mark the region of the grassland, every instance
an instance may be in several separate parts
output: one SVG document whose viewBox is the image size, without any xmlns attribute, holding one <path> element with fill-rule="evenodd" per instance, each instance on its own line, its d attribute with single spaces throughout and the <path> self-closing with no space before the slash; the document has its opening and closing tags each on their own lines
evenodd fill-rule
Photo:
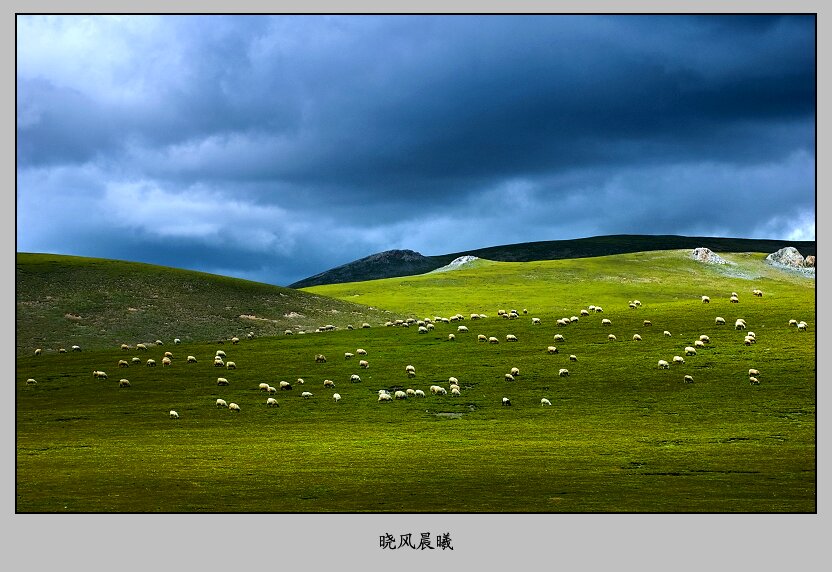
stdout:
<svg viewBox="0 0 832 572">
<path fill-rule="evenodd" d="M 205 341 L 151 347 L 147 354 L 110 347 L 65 354 L 21 355 L 17 357 L 17 512 L 816 512 L 816 366 L 814 281 L 764 266 L 758 254 L 723 255 L 737 264 L 730 267 L 701 266 L 675 251 L 534 263 L 481 263 L 477 268 L 433 275 L 316 288 L 312 291 L 420 318 L 477 312 L 490 317 L 462 322 L 470 331 L 460 334 L 455 323 L 439 323 L 426 335 L 412 328 L 380 327 L 290 336 L 259 336 L 234 345 Z M 668 370 L 658 370 L 656 361 L 678 355 L 702 333 L 710 336 L 708 347 Z M 267 408 L 258 384 L 300 379 L 306 382 L 278 395 L 279 408 Z M 116 368 L 117 360 L 134 356 L 159 360 L 166 349 L 174 353 L 174 366 Z M 429 396 L 378 404 L 378 389 L 422 388 Z M 429 395 L 430 384 L 447 386 L 450 375 L 460 379 L 461 397 Z M 747 347 L 731 324 L 742 316 L 759 341 Z M 562 328 L 555 319 L 575 315 L 592 303 L 605 309 Z M 214 369 L 210 360 L 219 347 L 239 366 L 237 370 Z M 368 351 L 369 370 L 343 356 L 361 346 Z M 515 321 L 496 317 L 499 308 L 529 310 Z M 218 396 L 241 405 L 239 415 L 214 406 Z M 334 403 L 322 380 L 333 379 L 342 401 Z M 791 317 L 810 323 L 805 333 L 787 325 Z M 760 386 L 749 385 L 748 368 L 760 369 Z M 511 366 L 522 372 L 514 383 L 503 380 Z M 476 342 L 479 333 L 500 339 L 497 345 Z M 93 369 L 107 370 L 109 380 L 93 379 Z M 414 364 L 418 377 L 408 380 L 403 368 Z M 131 389 L 117 388 L 120 377 L 130 378 Z M 740 304 L 727 302 L 731 290 L 740 293 Z M 230 379 L 227 388 L 215 385 L 219 375 Z M 636 297 L 643 305 L 634 311 L 626 303 Z M 717 314 L 728 320 L 728 326 L 716 327 Z M 168 409 L 178 410 L 180 420 L 168 419 Z M 560 353 L 549 356 L 545 347 L 555 344 Z M 764 290 L 763 298 L 751 297 L 753 287 Z M 329 357 L 326 363 L 313 362 L 319 352 Z M 197 356 L 198 364 L 185 364 L 187 354 Z M 511 397 L 512 407 L 499 405 L 503 396 Z M 519 337 L 516 343 L 504 342 L 509 332 Z M 559 368 L 569 368 L 570 377 L 558 377 Z M 682 383 L 685 373 L 694 376 L 694 384 Z M 700 295 L 709 294 L 712 304 L 701 304 Z M 611 319 L 612 327 L 600 326 L 602 316 Z M 552 335 L 560 333 L 566 341 L 554 344 Z M 301 399 L 303 389 L 315 397 Z"/>
</svg>

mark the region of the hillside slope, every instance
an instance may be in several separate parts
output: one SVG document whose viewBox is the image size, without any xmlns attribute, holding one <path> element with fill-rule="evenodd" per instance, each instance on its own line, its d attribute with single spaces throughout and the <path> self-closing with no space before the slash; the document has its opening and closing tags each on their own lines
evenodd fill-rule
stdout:
<svg viewBox="0 0 832 572">
<path fill-rule="evenodd" d="M 49 352 L 76 344 L 82 347 L 102 347 L 160 339 L 170 344 L 175 336 L 185 341 L 223 340 L 253 332 L 256 336 L 282 333 L 285 329 L 312 331 L 321 326 L 331 324 L 342 328 L 353 323 L 357 328 L 365 321 L 376 325 L 389 319 L 393 314 L 291 289 L 210 274 L 132 262 L 45 254 L 18 253 L 16 261 L 16 349 L 28 353 L 38 346 Z"/>
<path fill-rule="evenodd" d="M 816 241 L 784 241 L 778 240 L 666 235 L 609 235 L 577 239 L 532 242 L 489 247 L 436 256 L 425 256 L 413 251 L 388 251 L 360 259 L 291 284 L 289 288 L 304 288 L 313 286 L 408 276 L 425 273 L 441 267 L 461 256 L 474 256 L 488 260 L 504 262 L 524 262 L 594 257 L 628 253 L 705 247 L 716 252 L 759 252 L 768 254 L 787 246 L 794 246 L 803 256 L 816 255 Z"/>
</svg>

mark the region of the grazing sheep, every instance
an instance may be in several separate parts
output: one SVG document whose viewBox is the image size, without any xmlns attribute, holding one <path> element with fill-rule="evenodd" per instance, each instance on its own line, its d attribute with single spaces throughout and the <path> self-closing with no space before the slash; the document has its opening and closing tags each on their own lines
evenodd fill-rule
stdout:
<svg viewBox="0 0 832 572">
<path fill-rule="evenodd" d="M 797 324 L 797 330 L 800 331 L 806 331 L 808 326 L 808 324 L 804 321 L 802 321 Z"/>
<path fill-rule="evenodd" d="M 572 353 L 569 357 L 569 360 L 573 362 L 577 362 L 578 360 L 577 356 L 573 354 Z"/>
<path fill-rule="evenodd" d="M 540 325 L 541 323 L 540 319 L 536 317 L 533 317 L 532 320 L 532 324 L 535 325 Z"/>
<path fill-rule="evenodd" d="M 738 319 L 735 323 L 735 329 L 738 330 L 746 329 L 746 324 L 744 320 Z"/>
<path fill-rule="evenodd" d="M 637 307 L 634 303 L 630 302 L 629 305 L 630 308 L 632 309 L 636 309 Z"/>
<path fill-rule="evenodd" d="M 500 403 L 504 406 L 511 406 L 511 402 L 509 398 L 505 397 L 502 398 L 502 403 Z"/>
<path fill-rule="evenodd" d="M 297 378 L 297 383 L 301 385 L 305 384 L 304 383 L 304 379 L 300 378 Z"/>
<path fill-rule="evenodd" d="M 699 348 L 704 348 L 705 346 L 704 342 L 701 340 L 696 340 L 694 343 L 694 347 Z"/>
<path fill-rule="evenodd" d="M 277 390 L 275 387 L 269 385 L 267 388 L 267 393 L 272 394 L 276 394 Z"/>
<path fill-rule="evenodd" d="M 339 393 L 334 393 L 333 396 L 333 398 L 336 403 L 340 401 L 341 397 Z"/>
<path fill-rule="evenodd" d="M 450 384 L 457 384 L 459 383 L 457 378 L 452 376 L 453 377 L 449 377 L 449 380 L 448 380 Z"/>
<path fill-rule="evenodd" d="M 358 348 L 355 353 L 358 355 L 365 356 L 367 355 L 367 351 L 365 349 L 359 348 Z"/>
<path fill-rule="evenodd" d="M 553 340 L 556 342 L 564 342 L 565 340 L 564 336 L 560 334 L 555 334 Z"/>
<path fill-rule="evenodd" d="M 163 341 L 157 339 L 154 343 L 157 345 L 163 345 Z"/>
<path fill-rule="evenodd" d="M 258 385 L 258 389 L 261 391 L 267 391 L 269 387 L 269 384 L 264 382 L 263 382 Z"/>
<path fill-rule="evenodd" d="M 687 383 L 693 383 L 694 381 L 692 376 L 690 375 L 685 375 L 684 378 L 684 382 Z"/>
<path fill-rule="evenodd" d="M 409 398 L 415 396 L 415 390 L 411 388 L 409 388 L 405 390 L 405 392 Z"/>
<path fill-rule="evenodd" d="M 454 341 L 455 339 L 455 335 L 453 333 L 449 333 L 448 336 L 448 340 L 450 341 Z"/>
<path fill-rule="evenodd" d="M 515 381 L 515 380 L 514 376 L 508 373 L 507 372 L 504 376 L 505 380 L 507 381 L 511 381 L 511 382 Z"/>
<path fill-rule="evenodd" d="M 38 356 L 42 354 L 42 349 L 40 348 L 36 348 L 34 352 L 34 355 Z"/>
<path fill-rule="evenodd" d="M 659 361 L 658 359 L 658 368 L 661 369 L 669 369 L 669 363 L 665 360 L 660 359 Z"/>
<path fill-rule="evenodd" d="M 420 334 L 424 334 L 428 333 L 428 329 L 427 328 L 423 326 L 419 326 L 418 329 L 418 333 Z"/>
<path fill-rule="evenodd" d="M 634 334 L 633 337 L 633 341 L 642 341 L 642 339 L 640 335 L 638 334 Z"/>
<path fill-rule="evenodd" d="M 684 350 L 686 355 L 690 356 L 695 355 L 697 353 L 695 348 L 690 346 L 686 346 Z"/>
<path fill-rule="evenodd" d="M 580 311 L 580 315 L 583 316 L 587 316 L 589 315 L 589 311 L 585 309 L 581 309 Z"/>
<path fill-rule="evenodd" d="M 371 327 L 372 326 L 368 323 L 365 322 L 361 324 L 361 328 L 366 329 Z"/>
<path fill-rule="evenodd" d="M 417 397 L 426 397 L 426 396 L 423 390 L 417 389 L 416 391 L 415 389 L 414 396 Z"/>
<path fill-rule="evenodd" d="M 181 339 L 177 338 L 174 339 L 174 344 L 181 344 Z"/>
<path fill-rule="evenodd" d="M 92 374 L 93 378 L 106 379 L 107 379 L 107 375 L 104 371 L 96 370 L 92 372 Z"/>
<path fill-rule="evenodd" d="M 617 339 L 615 335 L 613 334 L 609 334 L 608 336 L 608 340 L 611 341 L 616 341 Z"/>
<path fill-rule="evenodd" d="M 704 296 L 701 297 L 702 303 L 710 303 L 710 298 L 707 296 L 702 295 Z"/>
<path fill-rule="evenodd" d="M 458 397 L 461 395 L 460 390 L 458 387 L 455 387 L 451 388 L 451 395 L 454 396 Z"/>
<path fill-rule="evenodd" d="M 344 355 L 345 359 L 350 359 L 354 357 L 354 354 L 346 351 Z"/>
<path fill-rule="evenodd" d="M 758 370 L 754 369 L 749 369 L 748 371 L 748 375 L 751 376 L 759 376 L 760 374 L 760 372 Z"/>
<path fill-rule="evenodd" d="M 222 359 L 219 356 L 215 357 L 215 358 L 213 363 L 214 367 L 224 367 L 225 364 L 224 363 Z"/>
<path fill-rule="evenodd" d="M 226 401 L 224 399 L 218 398 L 216 401 L 216 407 L 228 407 L 228 405 Z"/>
<path fill-rule="evenodd" d="M 240 340 L 239 339 L 239 338 L 235 336 L 236 337 L 232 337 L 231 340 L 232 344 L 238 344 Z"/>
<path fill-rule="evenodd" d="M 411 370 L 412 371 L 407 371 L 407 374 L 408 378 L 415 378 L 416 376 L 416 372 Z"/>
<path fill-rule="evenodd" d="M 602 318 L 601 325 L 604 326 L 610 326 L 611 324 L 611 320 L 606 318 L 604 318 L 603 320 Z"/>
<path fill-rule="evenodd" d="M 512 334 L 508 334 L 507 336 L 506 334 L 506 341 L 509 342 L 517 342 L 518 340 L 516 336 Z"/>
<path fill-rule="evenodd" d="M 493 344 L 499 344 L 499 340 L 496 337 L 492 336 L 488 338 L 488 343 Z"/>
<path fill-rule="evenodd" d="M 356 374 L 352 374 L 350 378 L 350 381 L 353 382 L 360 382 L 361 380 L 360 376 Z"/>
<path fill-rule="evenodd" d="M 147 367 L 155 367 L 156 365 L 156 363 L 154 359 L 148 359 L 146 363 Z"/>
<path fill-rule="evenodd" d="M 649 320 L 645 320 L 644 319 L 643 324 L 646 327 L 650 327 L 652 326 L 652 322 Z"/>
<path fill-rule="evenodd" d="M 293 335 L 293 331 L 291 329 L 288 329 L 284 330 L 284 335 Z"/>
<path fill-rule="evenodd" d="M 467 327 L 462 325 L 460 325 L 459 327 L 458 325 L 457 331 L 461 333 L 466 333 L 469 331 Z"/>
<path fill-rule="evenodd" d="M 451 384 L 449 387 L 449 389 L 453 390 L 455 387 L 458 391 L 459 390 L 461 389 L 459 385 L 457 384 Z"/>
<path fill-rule="evenodd" d="M 671 337 L 672 335 L 670 331 L 665 330 L 663 333 L 663 335 L 667 337 Z"/>
<path fill-rule="evenodd" d="M 174 357 L 172 353 L 173 352 L 167 351 L 164 353 L 164 357 L 174 358 L 172 357 Z"/>
<path fill-rule="evenodd" d="M 124 368 L 129 367 L 129 363 L 125 360 L 119 360 L 118 363 L 118 367 L 122 367 Z"/>
<path fill-rule="evenodd" d="M 313 394 L 312 393 L 308 391 L 305 391 L 301 393 L 301 397 L 305 399 L 307 399 L 313 396 Z"/>
<path fill-rule="evenodd" d="M 754 338 L 747 336 L 744 339 L 744 344 L 747 346 L 749 346 L 756 342 Z"/>
<path fill-rule="evenodd" d="M 226 368 L 230 370 L 232 369 L 236 369 L 236 363 L 233 361 L 228 361 L 226 364 Z"/>
<path fill-rule="evenodd" d="M 359 361 L 359 367 L 362 368 L 367 369 L 369 368 L 369 364 L 366 360 L 363 360 Z"/>
<path fill-rule="evenodd" d="M 763 296 L 763 292 L 762 291 L 758 289 L 755 289 L 751 291 L 754 296 L 761 297 Z"/>
<path fill-rule="evenodd" d="M 236 403 L 228 403 L 228 407 L 229 411 L 233 411 L 239 413 L 241 412 L 240 406 Z"/>
<path fill-rule="evenodd" d="M 477 338 L 478 342 L 486 342 L 488 339 L 485 335 L 481 334 L 479 334 Z M 796 321 L 795 324 L 796 326 Z"/>
<path fill-rule="evenodd" d="M 37 381 L 33 378 L 29 378 L 26 380 L 26 384 L 29 385 L 37 385 Z"/>
<path fill-rule="evenodd" d="M 179 414 L 174 410 L 170 410 L 169 415 L 170 418 L 173 419 L 179 419 Z"/>
<path fill-rule="evenodd" d="M 718 316 L 718 317 L 715 318 L 715 324 L 718 325 L 725 325 L 726 322 L 724 318 Z"/>
<path fill-rule="evenodd" d="M 225 352 L 222 350 L 217 350 L 215 356 L 222 357 L 220 358 L 225 358 L 227 357 Z"/>
<path fill-rule="evenodd" d="M 406 392 L 400 390 L 396 390 L 394 394 L 394 398 L 397 399 L 405 399 L 408 397 L 407 396 Z"/>
<path fill-rule="evenodd" d="M 145 344 L 143 343 L 139 343 L 137 344 L 136 345 L 136 349 L 139 350 L 143 351 L 147 351 L 147 348 Z"/>
<path fill-rule="evenodd" d="M 187 357 L 187 363 L 197 363 L 197 358 L 196 360 L 195 356 L 190 355 L 188 356 Z"/>
<path fill-rule="evenodd" d="M 596 313 L 603 312 L 603 308 L 601 306 L 597 306 L 596 305 L 595 310 Z"/>
<path fill-rule="evenodd" d="M 759 385 L 760 382 L 759 382 L 758 378 L 754 377 L 749 377 L 749 380 L 750 384 L 755 385 Z"/>
<path fill-rule="evenodd" d="M 737 296 L 736 295 L 732 295 L 729 299 L 731 303 L 739 303 L 739 300 Z"/>
<path fill-rule="evenodd" d="M 386 402 L 394 400 L 390 394 L 385 392 L 386 393 L 379 393 L 378 398 L 378 402 Z"/>
<path fill-rule="evenodd" d="M 334 381 L 327 379 L 325 379 L 323 383 L 324 388 L 329 387 L 334 387 Z"/>
<path fill-rule="evenodd" d="M 131 387 L 129 380 L 125 379 L 121 379 L 120 378 L 118 387 L 121 388 L 127 388 Z"/>
<path fill-rule="evenodd" d="M 71 345 L 71 350 L 75 352 L 79 352 L 81 351 L 81 347 L 77 345 L 73 345 L 72 347 Z"/>
<path fill-rule="evenodd" d="M 268 397 L 266 401 L 266 405 L 269 407 L 279 407 L 279 404 L 276 399 L 272 397 Z"/>
<path fill-rule="evenodd" d="M 746 334 L 747 337 L 750 337 L 755 339 L 756 342 L 756 336 L 755 332 L 751 331 L 748 331 Z"/>
<path fill-rule="evenodd" d="M 123 351 L 126 351 L 130 349 L 130 346 L 127 344 L 124 343 L 120 346 Z"/>
<path fill-rule="evenodd" d="M 410 372 L 411 371 L 415 372 L 415 367 L 412 365 L 407 365 L 405 369 L 406 372 Z"/>
<path fill-rule="evenodd" d="M 445 395 L 447 392 L 443 387 L 434 385 L 430 387 L 430 389 L 431 393 L 435 395 Z"/>
<path fill-rule="evenodd" d="M 795 319 L 790 319 L 789 322 L 789 326 L 796 326 L 798 325 L 798 321 Z"/>
<path fill-rule="evenodd" d="M 512 367 L 510 371 L 511 374 L 515 376 L 519 376 L 520 375 L 520 371 L 519 368 L 516 367 Z"/>
<path fill-rule="evenodd" d="M 557 354 L 558 352 L 558 351 L 557 347 L 553 346 L 548 346 L 547 348 L 547 352 L 550 354 Z"/>
<path fill-rule="evenodd" d="M 316 354 L 315 357 L 315 362 L 318 363 L 325 363 L 326 361 L 326 359 L 324 355 L 320 354 Z"/>
<path fill-rule="evenodd" d="M 710 343 L 710 339 L 708 335 L 702 334 L 701 336 L 700 334 L 699 340 L 703 342 L 704 343 Z"/>
<path fill-rule="evenodd" d="M 541 402 L 541 406 L 551 406 L 551 402 L 546 398 L 542 398 L 540 404 Z"/>
<path fill-rule="evenodd" d="M 672 360 L 674 364 L 678 363 L 680 364 L 684 364 L 685 362 L 684 358 L 681 356 L 677 356 L 679 355 L 675 356 L 674 356 Z"/>
<path fill-rule="evenodd" d="M 131 357 L 131 363 L 136 364 L 141 364 L 141 359 L 137 357 L 133 357 L 132 359 Z"/>
<path fill-rule="evenodd" d="M 572 323 L 580 321 L 578 320 L 580 319 L 576 316 L 573 316 L 569 319 Z"/>
<path fill-rule="evenodd" d="M 163 357 L 162 362 L 162 366 L 164 367 L 171 366 L 172 362 L 171 358 L 167 357 Z"/>
<path fill-rule="evenodd" d="M 288 382 L 284 381 L 280 381 L 279 385 L 279 389 L 282 390 L 291 390 L 292 388 L 291 384 Z"/>
<path fill-rule="evenodd" d="M 562 368 L 559 371 L 558 375 L 561 377 L 564 377 L 569 376 L 569 372 L 568 369 Z"/>
<path fill-rule="evenodd" d="M 220 386 L 228 386 L 229 382 L 226 378 L 222 377 L 218 377 L 217 380 L 217 385 Z"/>
</svg>

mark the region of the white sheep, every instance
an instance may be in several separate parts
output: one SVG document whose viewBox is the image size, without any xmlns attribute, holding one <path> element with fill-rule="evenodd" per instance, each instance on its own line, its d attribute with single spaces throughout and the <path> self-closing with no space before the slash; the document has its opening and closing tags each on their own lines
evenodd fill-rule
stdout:
<svg viewBox="0 0 832 572">
<path fill-rule="evenodd" d="M 455 335 L 453 333 L 449 333 L 448 336 L 448 340 L 450 341 L 454 341 L 455 339 Z"/>
<path fill-rule="evenodd" d="M 751 376 L 755 376 L 755 377 L 760 375 L 760 373 L 758 370 L 754 369 L 749 369 L 748 371 L 748 375 Z"/>
<path fill-rule="evenodd" d="M 288 329 L 284 330 L 284 335 L 293 335 L 293 331 L 291 329 Z"/>
<path fill-rule="evenodd" d="M 694 343 L 694 347 L 699 348 L 703 348 L 705 347 L 705 343 L 701 340 L 696 340 Z"/>
<path fill-rule="evenodd" d="M 216 401 L 216 407 L 228 407 L 228 405 L 226 401 L 224 399 L 218 398 Z"/>
<path fill-rule="evenodd" d="M 496 337 L 492 336 L 488 338 L 488 343 L 493 344 L 499 344 L 499 340 Z"/>
<path fill-rule="evenodd" d="M 702 334 L 701 336 L 700 334 L 699 340 L 703 342 L 704 343 L 710 343 L 710 339 L 708 335 Z"/>
<path fill-rule="evenodd" d="M 136 364 L 141 364 L 141 359 L 137 357 L 132 357 L 131 359 L 131 363 Z"/>
<path fill-rule="evenodd" d="M 479 334 L 477 338 L 478 342 L 487 342 L 488 338 L 484 335 L 483 334 Z"/>
<path fill-rule="evenodd" d="M 512 334 L 507 334 L 506 337 L 506 341 L 509 342 L 517 342 L 518 340 L 517 336 Z"/>
<path fill-rule="evenodd" d="M 608 336 L 608 340 L 611 341 L 616 341 L 617 339 L 615 335 L 613 334 L 609 334 Z"/>
<path fill-rule="evenodd" d="M 502 398 L 502 403 L 500 403 L 504 406 L 511 406 L 511 402 L 509 398 L 505 397 Z"/>
<path fill-rule="evenodd" d="M 174 357 L 172 353 L 173 352 L 167 351 L 164 353 L 164 357 L 174 358 L 172 357 Z"/>
<path fill-rule="evenodd" d="M 589 311 L 585 309 L 581 309 L 580 311 L 580 315 L 583 316 L 587 316 L 589 315 Z"/>
<path fill-rule="evenodd" d="M 701 298 L 702 303 L 710 303 L 710 298 L 707 296 L 703 295 Z"/>
<path fill-rule="evenodd" d="M 225 364 L 221 358 L 217 356 L 215 358 L 213 363 L 214 367 L 224 367 Z"/>
<path fill-rule="evenodd" d="M 685 351 L 685 355 L 691 356 L 696 354 L 697 353 L 695 348 L 690 346 L 686 346 L 684 350 Z"/>
<path fill-rule="evenodd" d="M 72 351 L 79 352 L 81 351 L 81 347 L 77 345 L 73 345 L 71 348 Z"/>
<path fill-rule="evenodd" d="M 761 297 L 763 296 L 763 292 L 762 291 L 758 289 L 755 289 L 751 291 L 754 296 Z"/>
<path fill-rule="evenodd" d="M 42 354 L 42 349 L 40 348 L 36 348 L 34 352 L 35 355 L 38 356 Z"/>
<path fill-rule="evenodd" d="M 597 306 L 596 305 L 595 310 L 596 313 L 603 312 L 603 308 L 601 306 Z"/>
<path fill-rule="evenodd" d="M 119 380 L 119 388 L 127 388 L 131 387 L 129 380 L 123 378 Z"/>
<path fill-rule="evenodd" d="M 285 381 L 280 381 L 279 385 L 279 389 L 282 390 L 291 390 L 292 388 L 291 384 L 289 382 Z"/>
<path fill-rule="evenodd" d="M 225 352 L 222 350 L 217 350 L 215 356 L 219 356 L 219 357 L 223 358 L 227 357 Z"/>
<path fill-rule="evenodd" d="M 361 328 L 366 329 L 371 327 L 372 326 L 368 323 L 365 322 L 361 324 Z"/>
<path fill-rule="evenodd" d="M 447 392 L 446 391 L 443 387 L 435 385 L 431 385 L 429 389 L 432 394 L 437 395 L 443 395 Z"/>
<path fill-rule="evenodd" d="M 577 362 L 578 360 L 577 356 L 573 354 L 572 353 L 569 357 L 569 360 L 573 362 Z"/>
<path fill-rule="evenodd" d="M 461 390 L 460 386 L 457 384 L 451 384 L 449 387 L 449 389 L 453 390 L 455 387 L 457 390 Z"/>
<path fill-rule="evenodd" d="M 798 321 L 795 319 L 790 319 L 789 322 L 789 326 L 796 326 L 798 325 Z"/>
<path fill-rule="evenodd" d="M 163 345 L 163 341 L 157 339 L 154 343 L 157 345 Z"/>
<path fill-rule="evenodd" d="M 64 354 L 68 352 L 67 351 L 65 348 L 59 348 L 58 351 L 58 353 Z"/>
<path fill-rule="evenodd" d="M 357 374 L 352 374 L 349 381 L 354 383 L 356 382 L 360 382 L 361 380 L 360 376 Z"/>
<path fill-rule="evenodd" d="M 569 372 L 568 369 L 562 368 L 559 371 L 558 375 L 561 377 L 564 377 L 569 376 Z"/>
<path fill-rule="evenodd" d="M 633 341 L 642 341 L 642 339 L 640 335 L 638 334 L 634 334 L 633 337 Z"/>
<path fill-rule="evenodd" d="M 170 418 L 173 419 L 179 419 L 179 414 L 174 410 L 170 410 L 169 415 Z"/>
<path fill-rule="evenodd" d="M 355 353 L 358 355 L 365 356 L 367 355 L 367 351 L 365 349 L 359 348 L 358 348 Z"/>
<path fill-rule="evenodd" d="M 236 403 L 228 403 L 228 407 L 229 411 L 233 411 L 239 413 L 241 412 L 240 406 Z"/>
<path fill-rule="evenodd" d="M 379 393 L 378 398 L 378 402 L 385 402 L 392 401 L 392 396 L 388 393 Z"/>
<path fill-rule="evenodd" d="M 181 339 L 177 338 L 174 339 L 174 344 L 181 344 Z"/>
<path fill-rule="evenodd" d="M 663 333 L 663 335 L 667 337 L 671 337 L 672 335 L 670 331 L 665 330 Z"/>
<path fill-rule="evenodd" d="M 315 362 L 318 363 L 326 363 L 326 358 L 324 355 L 320 354 L 316 354 L 315 357 Z"/>
<path fill-rule="evenodd" d="M 275 387 L 269 385 L 267 389 L 267 393 L 272 394 L 276 394 L 277 390 Z"/>
<path fill-rule="evenodd" d="M 755 332 L 751 331 L 748 331 L 746 334 L 746 336 L 753 338 L 756 340 L 756 336 Z"/>
<path fill-rule="evenodd" d="M 556 342 L 564 342 L 565 340 L 564 336 L 560 334 L 555 334 L 553 340 Z"/>
<path fill-rule="evenodd" d="M 737 330 L 746 329 L 747 327 L 745 320 L 740 318 L 735 321 L 735 329 Z"/>
<path fill-rule="evenodd" d="M 228 386 L 229 382 L 226 378 L 222 377 L 218 377 L 217 380 L 217 385 L 220 386 Z"/>
<path fill-rule="evenodd" d="M 172 362 L 171 358 L 166 356 L 167 357 L 163 357 L 162 362 L 162 366 L 164 367 L 171 366 Z"/>
<path fill-rule="evenodd" d="M 466 333 L 469 331 L 467 327 L 462 325 L 460 325 L 459 327 L 458 325 L 457 331 L 461 333 Z"/>
<path fill-rule="evenodd" d="M 756 342 L 757 341 L 753 338 L 748 336 L 745 336 L 744 340 L 744 344 L 747 346 L 749 346 Z"/>
<path fill-rule="evenodd" d="M 678 363 L 679 364 L 684 364 L 685 362 L 684 358 L 681 356 L 675 355 L 672 360 L 674 364 Z"/>
<path fill-rule="evenodd" d="M 369 367 L 369 363 L 365 360 L 361 360 L 360 362 L 359 360 L 359 367 L 366 369 L 370 368 Z"/>
<path fill-rule="evenodd" d="M 665 360 L 661 359 L 659 360 L 658 361 L 658 368 L 661 369 L 669 369 L 669 363 Z"/>
<path fill-rule="evenodd" d="M 405 367 L 405 371 L 408 372 L 412 371 L 415 372 L 415 367 L 412 365 L 408 365 Z"/>
<path fill-rule="evenodd" d="M 510 371 L 511 374 L 515 376 L 519 376 L 520 375 L 520 371 L 519 368 L 516 367 L 512 367 Z"/>
<path fill-rule="evenodd" d="M 415 395 L 415 390 L 411 388 L 409 388 L 405 390 L 405 394 L 406 393 L 408 397 L 414 397 Z"/>
<path fill-rule="evenodd" d="M 296 380 L 298 384 L 303 385 L 304 383 L 304 379 L 302 378 L 297 378 L 297 380 Z"/>
<path fill-rule="evenodd" d="M 718 325 L 725 325 L 726 322 L 724 318 L 722 317 L 717 316 L 715 319 L 715 324 Z"/>
<path fill-rule="evenodd" d="M 236 337 L 232 337 L 231 340 L 232 344 L 238 344 L 240 340 L 239 339 L 239 338 L 235 336 Z"/>
<path fill-rule="evenodd" d="M 121 346 L 120 346 L 123 351 L 129 350 L 130 348 L 130 346 L 128 344 L 124 343 L 122 343 Z"/>
<path fill-rule="evenodd" d="M 148 359 L 146 363 L 147 367 L 155 367 L 156 365 L 156 361 L 153 359 Z"/>
<path fill-rule="evenodd" d="M 354 354 L 346 351 L 344 355 L 345 359 L 350 359 L 354 357 Z"/>
<path fill-rule="evenodd" d="M 26 380 L 26 384 L 29 385 L 37 385 L 37 381 L 33 378 L 29 378 Z"/>
<path fill-rule="evenodd" d="M 734 295 L 732 295 L 729 299 L 731 303 L 739 303 L 739 301 L 738 296 Z"/>
<path fill-rule="evenodd" d="M 749 382 L 754 385 L 759 385 L 760 382 L 759 382 L 758 378 L 754 377 L 749 377 Z"/>
<path fill-rule="evenodd" d="M 541 323 L 541 322 L 540 318 L 534 317 L 532 319 L 532 324 L 535 325 L 540 325 Z"/>
<path fill-rule="evenodd" d="M 451 388 L 451 395 L 454 396 L 458 397 L 461 395 L 460 390 L 458 387 L 455 387 Z"/>
<path fill-rule="evenodd" d="M 506 373 L 504 376 L 505 380 L 508 381 L 515 381 L 515 380 L 514 376 L 509 373 Z"/>
<path fill-rule="evenodd" d="M 325 379 L 323 383 L 323 385 L 325 388 L 330 387 L 334 387 L 334 381 L 329 379 Z"/>
<path fill-rule="evenodd" d="M 129 363 L 125 360 L 119 360 L 118 363 L 118 367 L 122 367 L 124 368 L 129 367 Z"/>
<path fill-rule="evenodd" d="M 268 397 L 266 401 L 266 405 L 269 407 L 279 407 L 279 404 L 276 399 L 272 397 Z"/>
<path fill-rule="evenodd" d="M 545 397 L 541 399 L 541 406 L 551 406 L 551 402 L 546 398 Z"/>
<path fill-rule="evenodd" d="M 236 369 L 236 363 L 233 361 L 228 361 L 226 364 L 226 368 L 230 370 L 232 369 Z"/>
<path fill-rule="evenodd" d="M 197 360 L 195 356 L 190 355 L 188 356 L 187 357 L 187 363 L 197 363 Z"/>
<path fill-rule="evenodd" d="M 417 389 L 416 391 L 415 389 L 414 396 L 417 397 L 426 397 L 426 396 L 423 390 L 419 389 Z"/>
<path fill-rule="evenodd" d="M 693 383 L 694 381 L 692 376 L 690 375 L 685 375 L 684 378 L 684 382 L 687 383 Z"/>
<path fill-rule="evenodd" d="M 269 384 L 264 382 L 262 382 L 258 385 L 258 389 L 261 391 L 267 391 L 269 386 Z"/>
<path fill-rule="evenodd" d="M 407 396 L 406 392 L 400 390 L 396 390 L 394 394 L 394 398 L 397 399 L 405 399 L 408 397 Z"/>
<path fill-rule="evenodd" d="M 652 322 L 649 320 L 645 320 L 644 319 L 643 324 L 646 327 L 650 327 L 652 326 Z"/>
<path fill-rule="evenodd" d="M 136 345 L 136 349 L 139 350 L 143 351 L 147 351 L 147 346 L 143 343 L 137 343 Z"/>
<path fill-rule="evenodd" d="M 92 372 L 92 374 L 93 378 L 106 379 L 107 379 L 107 375 L 104 371 L 96 370 Z"/>
<path fill-rule="evenodd" d="M 428 329 L 424 326 L 419 326 L 418 329 L 418 333 L 420 334 L 424 334 L 428 333 Z"/>
<path fill-rule="evenodd" d="M 800 331 L 806 331 L 808 326 L 808 324 L 804 321 L 802 321 L 797 324 L 797 330 Z"/>
<path fill-rule="evenodd" d="M 601 325 L 604 326 L 610 326 L 611 324 L 611 320 L 606 318 L 604 318 L 603 320 L 602 318 Z"/>
<path fill-rule="evenodd" d="M 334 393 L 333 396 L 333 398 L 336 403 L 340 401 L 341 397 L 339 393 Z"/>
<path fill-rule="evenodd" d="M 313 395 L 312 393 L 308 391 L 305 391 L 301 393 L 301 397 L 305 399 L 307 399 L 311 397 L 313 397 Z"/>
<path fill-rule="evenodd" d="M 548 346 L 547 348 L 547 352 L 550 354 L 557 354 L 558 352 L 558 351 L 557 347 L 553 346 Z"/>
</svg>

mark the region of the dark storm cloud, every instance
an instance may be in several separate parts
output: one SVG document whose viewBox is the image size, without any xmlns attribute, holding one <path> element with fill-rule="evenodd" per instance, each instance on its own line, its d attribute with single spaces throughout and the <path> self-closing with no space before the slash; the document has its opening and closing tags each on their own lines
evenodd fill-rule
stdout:
<svg viewBox="0 0 832 572">
<path fill-rule="evenodd" d="M 814 238 L 815 20 L 810 16 L 285 16 L 19 17 L 18 22 L 18 248 L 100 255 L 137 260 L 136 252 L 174 266 L 222 269 L 232 274 L 283 284 L 386 248 L 413 248 L 431 255 L 497 244 L 625 232 Z M 75 212 L 98 217 L 97 232 L 60 214 Z M 506 226 L 506 214 L 523 223 Z"/>
</svg>

